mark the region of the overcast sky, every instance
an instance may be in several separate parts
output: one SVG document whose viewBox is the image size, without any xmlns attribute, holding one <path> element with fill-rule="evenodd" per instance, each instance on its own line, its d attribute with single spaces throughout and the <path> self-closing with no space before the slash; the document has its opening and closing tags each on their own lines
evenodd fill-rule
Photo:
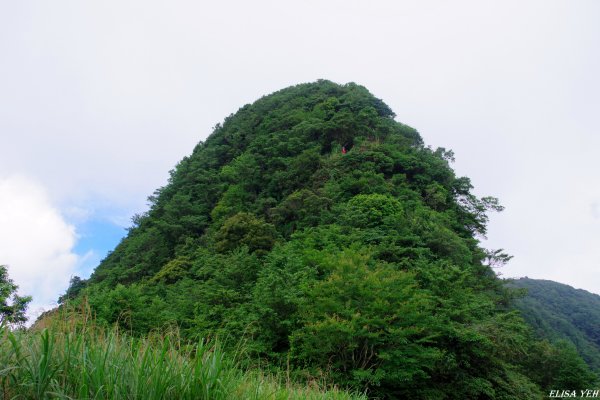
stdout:
<svg viewBox="0 0 600 400">
<path fill-rule="evenodd" d="M 478 194 L 498 196 L 507 210 L 492 217 L 486 247 L 506 249 L 515 259 L 499 271 L 506 277 L 526 276 L 554 280 L 600 294 L 600 0 L 532 1 L 223 1 L 219 2 L 175 1 L 0 0 L 0 264 L 9 264 L 9 271 L 24 293 L 34 294 L 33 310 L 48 306 L 64 291 L 72 274 L 87 275 L 118 241 L 133 214 L 145 210 L 147 196 L 166 183 L 169 170 L 230 113 L 261 96 L 290 85 L 325 78 L 339 83 L 358 82 L 382 99 L 397 113 L 397 120 L 417 128 L 428 145 L 455 150 L 457 174 L 470 176 Z"/>
</svg>

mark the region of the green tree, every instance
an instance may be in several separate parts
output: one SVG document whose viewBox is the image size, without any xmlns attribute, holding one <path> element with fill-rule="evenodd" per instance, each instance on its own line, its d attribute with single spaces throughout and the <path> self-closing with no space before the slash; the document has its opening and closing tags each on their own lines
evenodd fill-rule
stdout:
<svg viewBox="0 0 600 400">
<path fill-rule="evenodd" d="M 70 280 L 69 286 L 65 294 L 59 297 L 58 302 L 60 304 L 64 303 L 66 300 L 70 300 L 76 298 L 80 291 L 85 288 L 87 280 L 82 279 L 78 276 L 73 276 Z"/>
<path fill-rule="evenodd" d="M 244 245 L 248 247 L 251 252 L 257 252 L 257 254 L 264 254 L 272 248 L 275 242 L 276 234 L 274 226 L 256 218 L 254 215 L 246 213 L 237 213 L 225 221 L 223 225 L 216 234 L 216 249 L 220 252 L 227 252 Z"/>
<path fill-rule="evenodd" d="M 429 378 L 429 374 L 441 353 L 431 345 L 438 329 L 433 314 L 434 304 L 426 292 L 420 291 L 412 273 L 397 270 L 391 265 L 374 260 L 368 252 L 348 249 L 334 255 L 324 254 L 319 267 L 324 270 L 328 277 L 307 287 L 299 308 L 299 314 L 304 326 L 293 334 L 291 338 L 293 356 L 338 376 L 336 381 L 355 386 L 366 387 L 382 394 L 387 392 L 408 397 Z"/>
<path fill-rule="evenodd" d="M 529 356 L 524 362 L 524 367 L 529 369 L 533 381 L 535 382 L 545 391 L 556 389 L 567 390 L 583 390 L 593 388 L 598 382 L 598 376 L 593 373 L 578 354 L 574 345 L 566 340 L 560 340 L 554 343 L 544 340 L 545 341 L 535 342 L 531 347 Z"/>
<path fill-rule="evenodd" d="M 27 318 L 25 314 L 27 307 L 31 300 L 31 296 L 21 296 L 17 294 L 18 287 L 8 275 L 8 271 L 6 266 L 0 264 L 0 325 L 5 324 L 5 323 L 19 326 L 26 322 Z"/>
</svg>

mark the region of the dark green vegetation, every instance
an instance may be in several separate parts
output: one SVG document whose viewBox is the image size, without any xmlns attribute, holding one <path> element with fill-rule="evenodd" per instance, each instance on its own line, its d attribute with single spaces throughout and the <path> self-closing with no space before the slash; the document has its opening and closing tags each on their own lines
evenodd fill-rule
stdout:
<svg viewBox="0 0 600 400">
<path fill-rule="evenodd" d="M 573 343 L 586 362 L 596 371 L 600 371 L 600 296 L 580 289 L 575 289 L 570 286 L 551 281 L 522 278 L 513 282 L 515 287 L 527 290 L 527 296 L 515 302 L 516 306 L 522 313 L 525 319 L 533 328 L 537 335 L 552 341 L 561 340 L 567 340 Z"/>
<path fill-rule="evenodd" d="M 0 326 L 0 399 L 107 399 L 165 400 L 169 399 L 214 400 L 246 399 L 303 400 L 359 400 L 365 397 L 351 395 L 335 389 L 327 391 L 320 390 L 316 385 L 304 388 L 272 375 L 266 375 L 258 370 L 243 372 L 238 368 L 236 357 L 224 352 L 218 344 L 202 341 L 191 343 L 182 342 L 176 332 L 159 335 L 155 333 L 140 339 L 122 333 L 117 329 L 108 330 L 100 328 L 85 318 L 73 318 L 62 312 L 51 320 L 47 317 L 37 325 L 52 322 L 44 331 L 36 328 L 30 332 L 9 330 Z"/>
<path fill-rule="evenodd" d="M 150 196 L 151 210 L 135 217 L 128 235 L 86 281 L 76 280 L 62 299 L 88 300 L 99 321 L 117 325 L 134 335 L 144 335 L 158 327 L 176 325 L 185 341 L 218 337 L 228 348 L 243 343 L 254 363 L 273 370 L 284 369 L 295 379 L 316 379 L 366 391 L 371 397 L 425 399 L 536 399 L 549 389 L 593 388 L 595 377 L 572 349 L 537 341 L 517 312 L 511 311 L 512 296 L 489 266 L 506 259 L 506 254 L 482 250 L 478 240 L 486 231 L 487 211 L 501 209 L 496 199 L 474 197 L 469 179 L 456 176 L 450 166 L 452 152 L 427 148 L 416 130 L 395 121 L 393 112 L 361 86 L 321 81 L 288 88 L 263 98 L 232 115 L 172 171 L 169 183 Z"/>
<path fill-rule="evenodd" d="M 18 287 L 8 275 L 8 271 L 6 266 L 0 264 L 0 326 L 5 325 L 3 324 L 18 326 L 24 323 L 27 319 L 25 313 L 28 305 L 31 300 L 31 296 L 18 296 L 17 291 Z"/>
</svg>

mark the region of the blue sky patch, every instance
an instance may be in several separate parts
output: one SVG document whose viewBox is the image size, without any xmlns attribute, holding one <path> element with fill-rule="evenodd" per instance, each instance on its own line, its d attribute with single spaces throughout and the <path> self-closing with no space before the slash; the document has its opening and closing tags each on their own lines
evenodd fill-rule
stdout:
<svg viewBox="0 0 600 400">
<path fill-rule="evenodd" d="M 77 271 L 82 278 L 87 278 L 100 261 L 106 257 L 108 253 L 114 249 L 120 241 L 127 233 L 126 229 L 105 218 L 92 218 L 84 222 L 77 224 L 76 229 L 78 235 L 78 239 L 73 251 L 82 258 L 82 262 Z"/>
</svg>

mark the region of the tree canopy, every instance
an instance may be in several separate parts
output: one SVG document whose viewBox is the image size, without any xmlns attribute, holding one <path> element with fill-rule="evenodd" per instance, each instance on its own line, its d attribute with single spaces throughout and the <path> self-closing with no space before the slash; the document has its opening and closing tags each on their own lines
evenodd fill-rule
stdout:
<svg viewBox="0 0 600 400">
<path fill-rule="evenodd" d="M 361 86 L 320 81 L 287 88 L 262 98 L 231 115 L 171 171 L 169 182 L 149 197 L 150 211 L 135 217 L 128 235 L 101 263 L 89 279 L 68 292 L 77 302 L 86 297 L 100 321 L 120 324 L 130 332 L 140 334 L 175 323 L 186 338 L 219 336 L 234 344 L 244 342 L 251 359 L 275 368 L 284 365 L 299 377 L 328 380 L 339 385 L 365 390 L 374 397 L 424 399 L 537 399 L 556 382 L 578 388 L 588 388 L 596 376 L 562 372 L 550 379 L 532 371 L 532 359 L 541 366 L 567 354 L 579 368 L 577 353 L 537 340 L 519 315 L 509 307 L 513 294 L 490 268 L 490 257 L 501 260 L 502 256 L 481 248 L 479 240 L 485 235 L 489 212 L 502 210 L 496 198 L 474 196 L 469 178 L 456 176 L 450 165 L 454 158 L 451 150 L 427 148 L 417 130 L 396 121 L 391 109 Z"/>
<path fill-rule="evenodd" d="M 17 294 L 18 287 L 8 275 L 8 268 L 4 265 L 0 265 L 0 325 L 7 324 L 15 326 L 19 326 L 27 321 L 26 313 L 27 307 L 31 300 L 31 296 L 21 296 Z"/>
</svg>

